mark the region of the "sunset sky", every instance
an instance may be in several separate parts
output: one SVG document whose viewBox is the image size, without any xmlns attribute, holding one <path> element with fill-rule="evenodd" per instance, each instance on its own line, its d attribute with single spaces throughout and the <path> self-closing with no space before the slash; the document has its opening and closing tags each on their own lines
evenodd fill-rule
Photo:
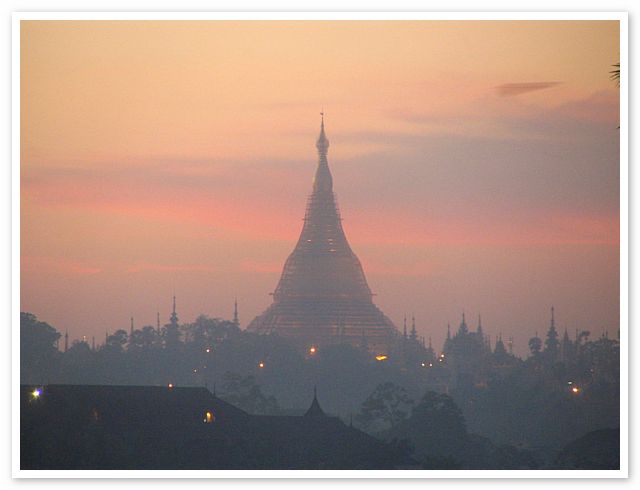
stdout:
<svg viewBox="0 0 640 490">
<path fill-rule="evenodd" d="M 180 321 L 192 322 L 200 313 L 230 319 L 237 295 L 242 327 L 269 305 L 285 260 L 297 241 L 316 164 L 315 144 L 323 108 L 330 146 L 329 161 L 347 238 L 361 261 L 378 306 L 401 328 L 403 314 L 415 314 L 417 329 L 440 349 L 448 323 L 456 330 L 463 310 L 472 328 L 481 314 L 485 332 L 514 337 L 514 351 L 524 356 L 530 336 L 547 330 L 553 304 L 559 329 L 617 333 L 619 322 L 619 90 L 608 74 L 619 58 L 619 24 L 611 21 L 21 21 L 21 307 L 74 338 L 95 336 L 98 343 L 116 329 L 155 324 L 156 310 L 167 323 L 175 290 Z"/>
</svg>

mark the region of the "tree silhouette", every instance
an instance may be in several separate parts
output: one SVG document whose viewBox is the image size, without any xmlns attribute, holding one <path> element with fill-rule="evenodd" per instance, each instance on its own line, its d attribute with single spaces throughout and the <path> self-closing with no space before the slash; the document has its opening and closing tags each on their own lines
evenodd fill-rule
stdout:
<svg viewBox="0 0 640 490">
<path fill-rule="evenodd" d="M 263 394 L 260 387 L 257 383 L 254 376 L 244 376 L 234 373 L 229 372 L 225 374 L 220 393 L 224 400 L 252 414 L 273 414 L 278 412 L 280 408 L 276 400 L 273 396 L 267 396 Z"/>
<path fill-rule="evenodd" d="M 379 384 L 371 395 L 362 404 L 360 413 L 356 417 L 357 423 L 367 429 L 377 431 L 392 428 L 408 417 L 414 402 L 409 396 L 406 390 L 402 387 L 390 382 Z"/>
<path fill-rule="evenodd" d="M 451 397 L 445 394 L 428 391 L 415 406 L 410 417 L 399 424 L 388 432 L 388 438 L 408 439 L 414 446 L 416 455 L 422 460 L 430 457 L 449 458 L 458 456 L 464 448 L 468 441 L 468 437 L 465 420 L 460 409 Z"/>
<path fill-rule="evenodd" d="M 20 358 L 21 382 L 38 383 L 44 382 L 52 373 L 51 371 L 54 363 L 58 357 L 59 353 L 55 345 L 61 335 L 57 330 L 45 322 L 38 321 L 35 315 L 21 311 L 20 318 Z"/>
<path fill-rule="evenodd" d="M 542 342 L 540 338 L 536 336 L 536 337 L 531 338 L 528 343 L 529 348 L 532 355 L 532 356 L 536 357 L 540 352 L 542 348 Z"/>
</svg>

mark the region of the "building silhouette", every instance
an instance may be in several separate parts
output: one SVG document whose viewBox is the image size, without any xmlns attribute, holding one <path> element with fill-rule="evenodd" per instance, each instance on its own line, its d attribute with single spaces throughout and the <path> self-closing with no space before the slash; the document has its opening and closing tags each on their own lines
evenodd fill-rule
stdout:
<svg viewBox="0 0 640 490">
<path fill-rule="evenodd" d="M 306 416 L 267 415 L 250 414 L 226 402 L 203 387 L 84 385 L 61 385 L 31 386 L 23 385 L 20 389 L 20 469 L 377 469 L 416 468 L 417 464 L 407 453 L 342 422 L 339 418 L 328 415 L 321 409 L 314 391 L 314 398 Z"/>
<path fill-rule="evenodd" d="M 348 244 L 333 189 L 333 181 L 327 159 L 329 144 L 322 119 L 320 134 L 316 144 L 319 158 L 311 195 L 308 200 L 302 232 L 293 251 L 285 262 L 281 277 L 273 295 L 273 304 L 247 326 L 248 330 L 263 334 L 275 333 L 292 340 L 304 348 L 324 344 L 345 343 L 364 348 L 376 354 L 387 354 L 399 338 L 396 327 L 372 301 L 372 293 L 367 283 L 361 263 Z"/>
</svg>

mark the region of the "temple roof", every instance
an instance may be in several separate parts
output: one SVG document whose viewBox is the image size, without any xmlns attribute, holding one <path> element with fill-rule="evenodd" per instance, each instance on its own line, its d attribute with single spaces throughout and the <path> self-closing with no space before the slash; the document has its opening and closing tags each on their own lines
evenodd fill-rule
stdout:
<svg viewBox="0 0 640 490">
<path fill-rule="evenodd" d="M 320 406 L 317 398 L 317 394 L 315 386 L 314 388 L 314 397 L 311 405 L 307 411 L 304 416 L 307 417 L 326 417 L 326 415 Z"/>
</svg>

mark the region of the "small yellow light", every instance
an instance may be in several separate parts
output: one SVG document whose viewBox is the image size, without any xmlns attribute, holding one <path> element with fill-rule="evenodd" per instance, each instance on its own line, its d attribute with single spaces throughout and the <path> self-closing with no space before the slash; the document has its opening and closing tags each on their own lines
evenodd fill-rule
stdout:
<svg viewBox="0 0 640 490">
<path fill-rule="evenodd" d="M 313 345 L 309 350 L 310 353 L 313 354 L 316 352 L 316 349 Z"/>
<path fill-rule="evenodd" d="M 262 362 L 261 361 L 258 365 L 260 369 L 264 368 L 265 364 Z"/>
<path fill-rule="evenodd" d="M 206 353 L 210 353 L 211 349 L 209 348 L 207 348 L 206 351 Z"/>
<path fill-rule="evenodd" d="M 206 423 L 212 423 L 215 419 L 214 415 L 209 411 L 208 410 L 205 414 L 205 416 L 203 422 Z"/>
<path fill-rule="evenodd" d="M 389 358 L 385 355 L 379 355 L 374 358 L 378 361 L 383 361 L 388 359 Z"/>
<path fill-rule="evenodd" d="M 422 367 L 425 367 L 426 365 L 423 361 L 421 364 Z"/>
<path fill-rule="evenodd" d="M 32 395 L 34 399 L 35 399 L 39 398 L 41 394 L 41 390 L 37 388 L 33 390 Z"/>
<path fill-rule="evenodd" d="M 174 387 L 173 383 L 169 383 L 168 386 L 169 389 L 172 389 Z"/>
<path fill-rule="evenodd" d="M 575 394 L 579 393 L 580 389 L 576 386 L 575 385 L 572 389 L 572 392 Z"/>
</svg>

